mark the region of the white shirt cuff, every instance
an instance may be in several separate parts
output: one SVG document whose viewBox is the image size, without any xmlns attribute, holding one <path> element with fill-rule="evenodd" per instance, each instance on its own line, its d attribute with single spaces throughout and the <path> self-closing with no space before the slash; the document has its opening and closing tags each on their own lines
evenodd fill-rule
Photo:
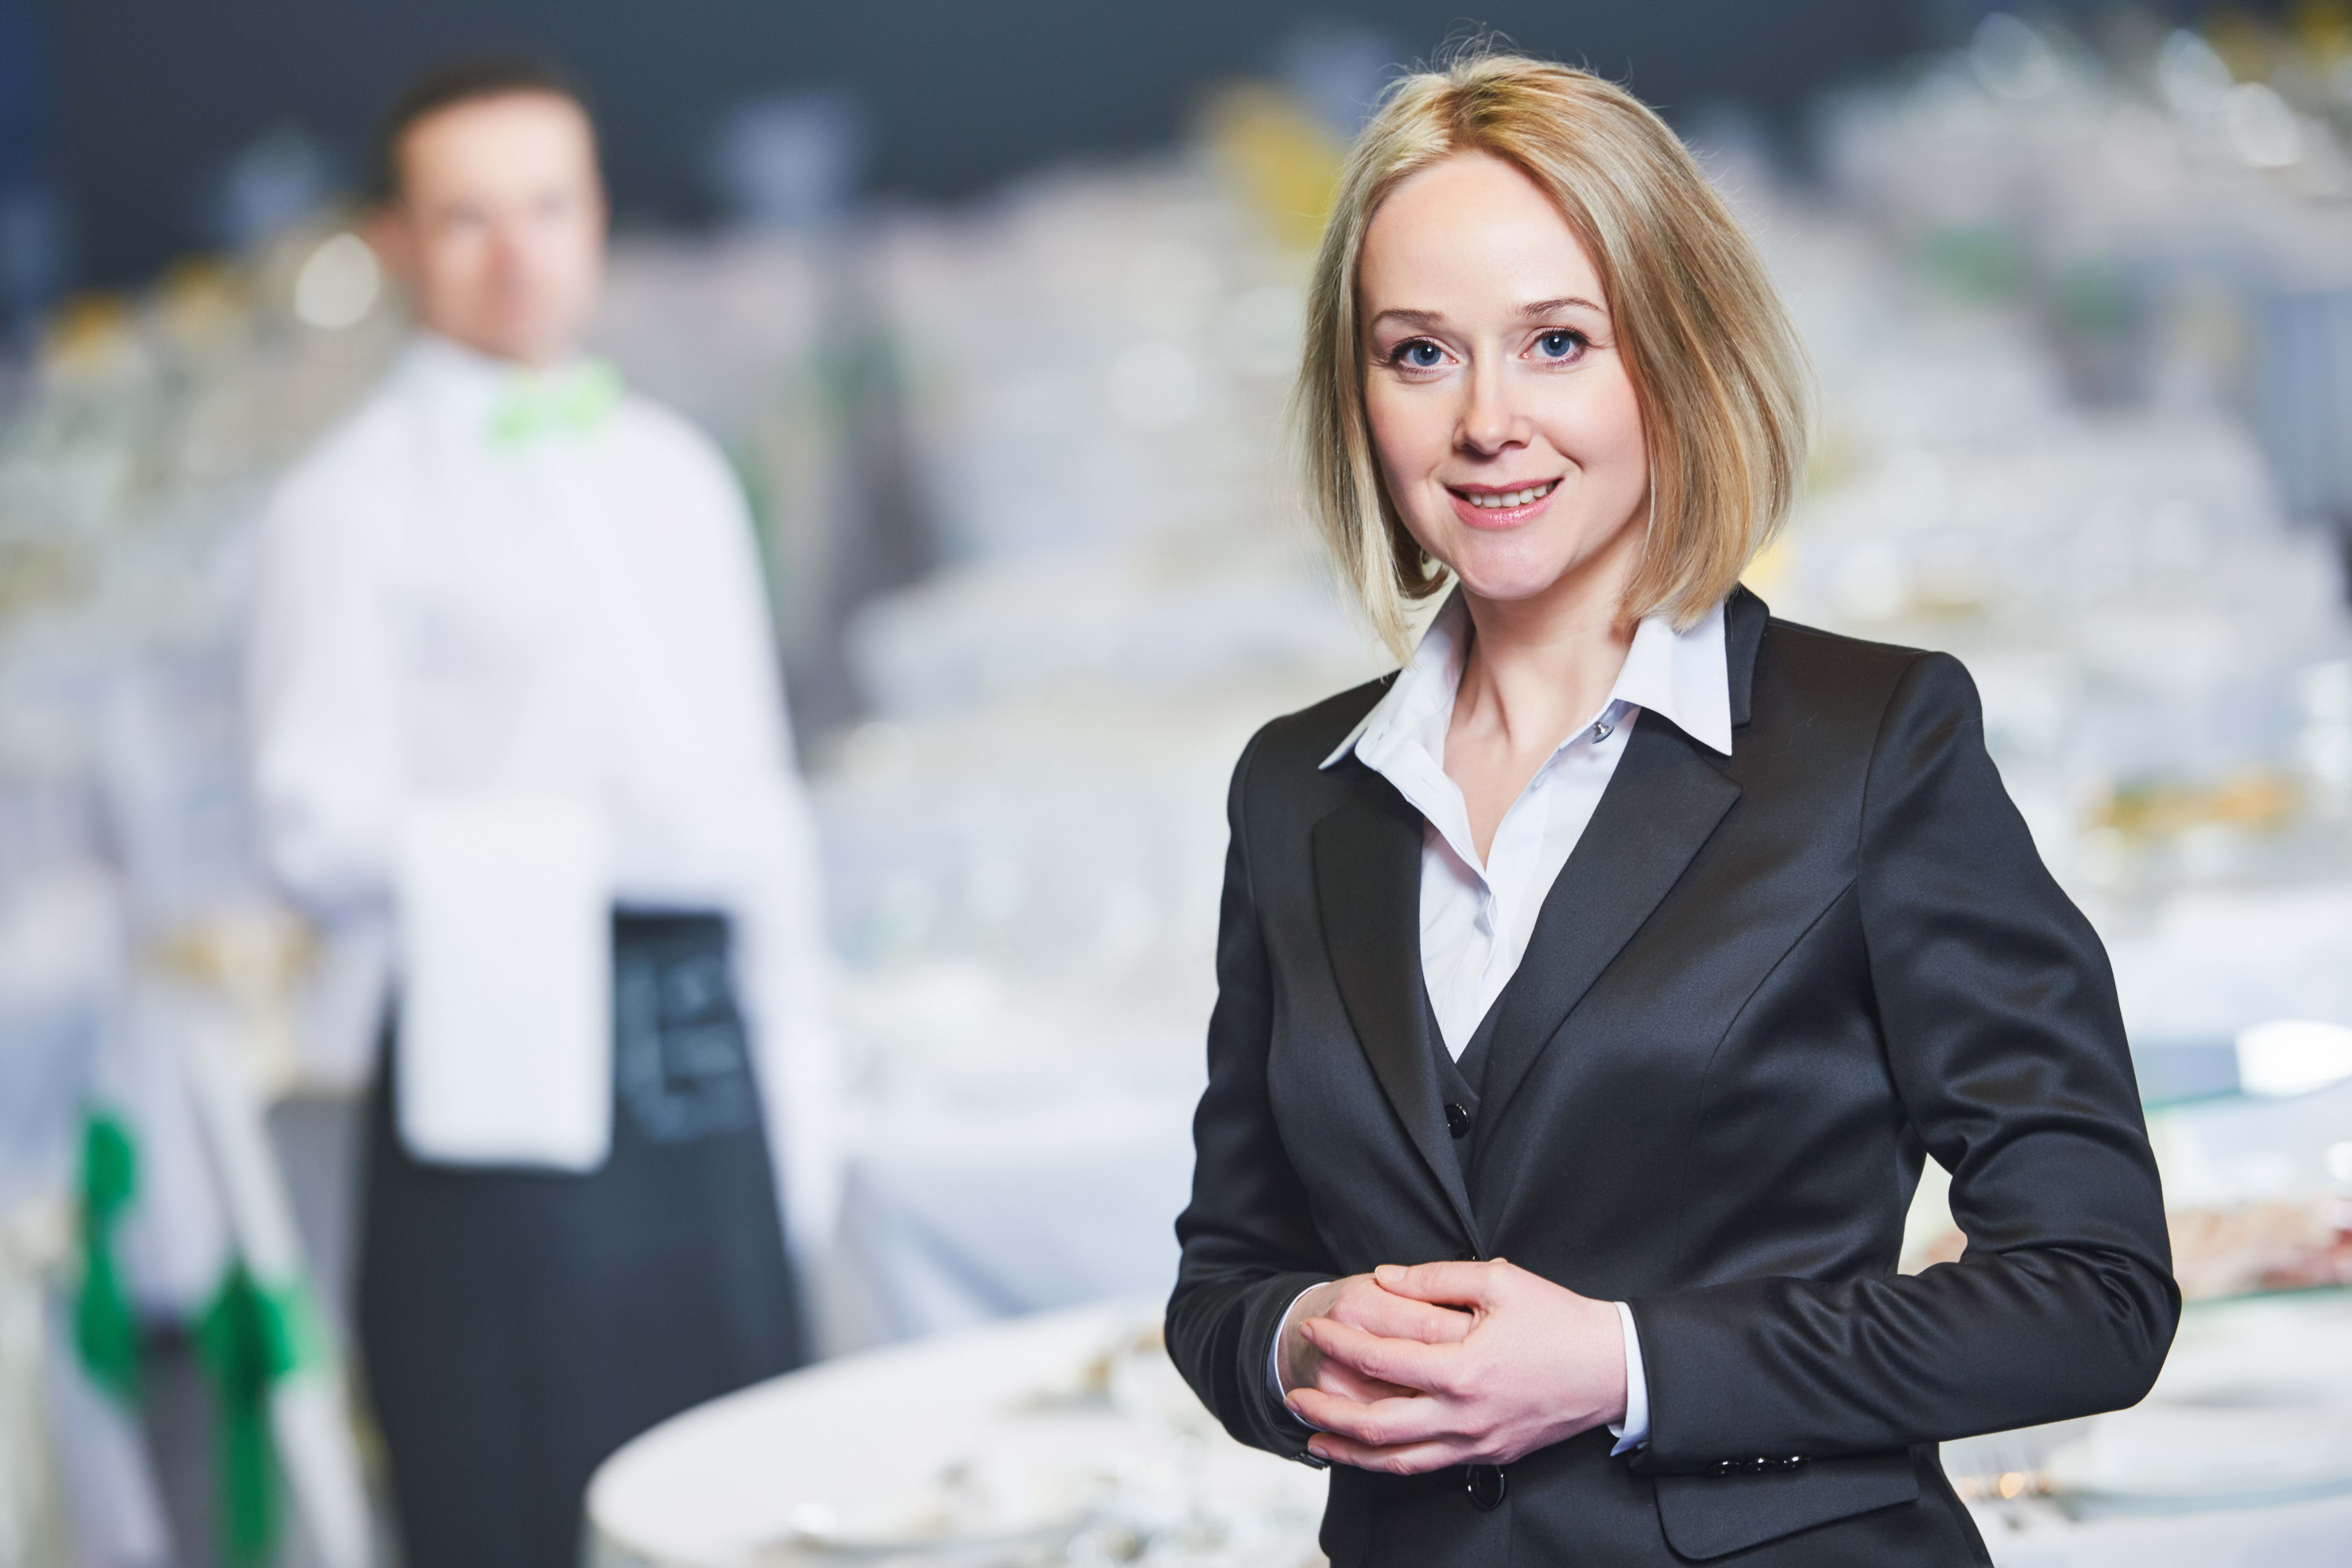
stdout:
<svg viewBox="0 0 2352 1568">
<path fill-rule="evenodd" d="M 1623 1422 L 1610 1424 L 1608 1430 L 1617 1440 L 1612 1451 L 1612 1458 L 1647 1444 L 1650 1434 L 1650 1412 L 1643 1361 L 1633 1315 L 1626 1302 L 1615 1302 L 1620 1318 L 1626 1374 L 1626 1406 Z"/>
<path fill-rule="evenodd" d="M 1291 1314 L 1304 1296 L 1318 1287 L 1311 1286 L 1296 1295 L 1277 1324 L 1277 1330 L 1270 1345 L 1266 1371 L 1266 1383 L 1276 1403 L 1284 1403 L 1288 1391 L 1283 1384 L 1280 1368 L 1280 1352 Z M 1293 1418 L 1316 1430 L 1323 1430 L 1293 1411 Z"/>
</svg>

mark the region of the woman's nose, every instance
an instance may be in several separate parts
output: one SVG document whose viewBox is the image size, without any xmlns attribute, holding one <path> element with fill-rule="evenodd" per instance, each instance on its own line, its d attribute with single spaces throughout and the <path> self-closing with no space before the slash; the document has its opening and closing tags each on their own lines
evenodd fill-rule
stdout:
<svg viewBox="0 0 2352 1568">
<path fill-rule="evenodd" d="M 1475 367 L 1467 382 L 1467 400 L 1462 411 L 1458 436 L 1461 444 L 1476 452 L 1492 454 L 1524 439 L 1524 419 L 1510 397 L 1507 380 L 1496 367 Z"/>
</svg>

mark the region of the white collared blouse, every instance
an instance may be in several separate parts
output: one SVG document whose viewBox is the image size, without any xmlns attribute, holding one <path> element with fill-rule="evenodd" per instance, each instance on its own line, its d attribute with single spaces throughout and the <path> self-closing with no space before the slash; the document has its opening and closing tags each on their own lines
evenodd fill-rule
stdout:
<svg viewBox="0 0 2352 1568">
<path fill-rule="evenodd" d="M 1472 633 L 1466 605 L 1457 593 L 1442 611 L 1388 692 L 1321 765 L 1328 768 L 1350 753 L 1388 779 L 1425 820 L 1419 925 L 1424 981 L 1447 1048 L 1457 1059 L 1518 967 L 1543 902 L 1590 821 L 1643 711 L 1656 712 L 1720 755 L 1731 753 L 1731 728 L 1723 608 L 1719 603 L 1685 632 L 1656 614 L 1641 620 L 1618 679 L 1598 713 L 1561 741 L 1502 818 L 1483 863 L 1475 850 L 1463 794 L 1443 768 L 1444 745 Z"/>
</svg>

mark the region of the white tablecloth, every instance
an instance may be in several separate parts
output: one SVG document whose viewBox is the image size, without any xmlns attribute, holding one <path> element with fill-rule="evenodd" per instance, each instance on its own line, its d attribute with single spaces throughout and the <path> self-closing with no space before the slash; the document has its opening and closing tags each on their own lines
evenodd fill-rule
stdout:
<svg viewBox="0 0 2352 1568">
<path fill-rule="evenodd" d="M 1189 1123 L 1196 1093 L 1057 1096 L 961 1112 L 941 1107 L 897 1107 L 851 1150 L 845 1186 L 840 1267 L 845 1307 L 835 1312 L 834 1343 L 847 1350 L 973 1327 L 1000 1319 L 1117 1298 L 1163 1297 L 1173 1285 L 1178 1257 L 1172 1222 L 1188 1199 L 1193 1160 Z"/>
<path fill-rule="evenodd" d="M 681 1416 L 633 1442 L 601 1468 L 588 1493 L 592 1568 L 744 1568 L 796 1560 L 759 1551 L 791 1537 L 797 1522 L 869 1513 L 955 1466 L 1021 1461 L 1096 1469 L 1118 1478 L 1108 1512 L 1140 1520 L 1147 1563 L 1289 1568 L 1319 1561 L 1312 1544 L 1325 1482 L 1314 1471 L 1242 1448 L 1222 1435 L 1160 1356 L 1136 1348 L 1158 1317 L 1158 1302 L 1145 1300 L 1051 1313 L 844 1358 L 762 1385 Z M 2334 1568 L 2352 1563 L 2352 1494 L 2265 1507 L 2072 1519 L 2044 1502 L 1978 1508 L 1979 1524 L 2000 1568 Z M 1087 1363 L 1097 1363 L 1096 1387 L 1084 1387 Z"/>
<path fill-rule="evenodd" d="M 1213 1423 L 1149 1342 L 1160 1305 L 1148 1300 L 1080 1308 L 840 1358 L 711 1403 L 671 1420 L 625 1447 L 598 1469 L 588 1492 L 589 1568 L 778 1568 L 801 1559 L 775 1549 L 810 1522 L 893 1514 L 903 1499 L 920 1502 L 937 1478 L 963 1468 L 1000 1479 L 1021 1471 L 1081 1473 L 1110 1483 L 1097 1507 L 1141 1537 L 1148 1563 L 1225 1568 L 1300 1568 L 1321 1560 L 1313 1549 L 1325 1482 L 1315 1470 L 1235 1445 Z"/>
</svg>

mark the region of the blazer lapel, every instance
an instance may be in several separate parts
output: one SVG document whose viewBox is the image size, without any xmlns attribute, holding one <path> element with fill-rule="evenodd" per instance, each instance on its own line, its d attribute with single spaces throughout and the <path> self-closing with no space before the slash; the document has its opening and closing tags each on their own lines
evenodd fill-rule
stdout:
<svg viewBox="0 0 2352 1568">
<path fill-rule="evenodd" d="M 1317 822 L 1310 834 L 1316 883 L 1328 957 L 1349 1021 L 1391 1106 L 1474 1241 L 1477 1234 L 1468 1194 L 1445 1121 L 1426 1017 L 1419 943 L 1419 894 L 1423 831 L 1421 817 L 1384 779 L 1351 758 L 1346 764 L 1356 786 L 1347 801 Z"/>
<path fill-rule="evenodd" d="M 1675 884 L 1741 792 L 1712 753 L 1661 716 L 1645 712 L 1636 720 L 1622 758 L 1580 840 L 1544 900 L 1518 972 L 1503 997 L 1488 1063 L 1484 1102 L 1498 1114 L 1578 1002 Z"/>
</svg>

